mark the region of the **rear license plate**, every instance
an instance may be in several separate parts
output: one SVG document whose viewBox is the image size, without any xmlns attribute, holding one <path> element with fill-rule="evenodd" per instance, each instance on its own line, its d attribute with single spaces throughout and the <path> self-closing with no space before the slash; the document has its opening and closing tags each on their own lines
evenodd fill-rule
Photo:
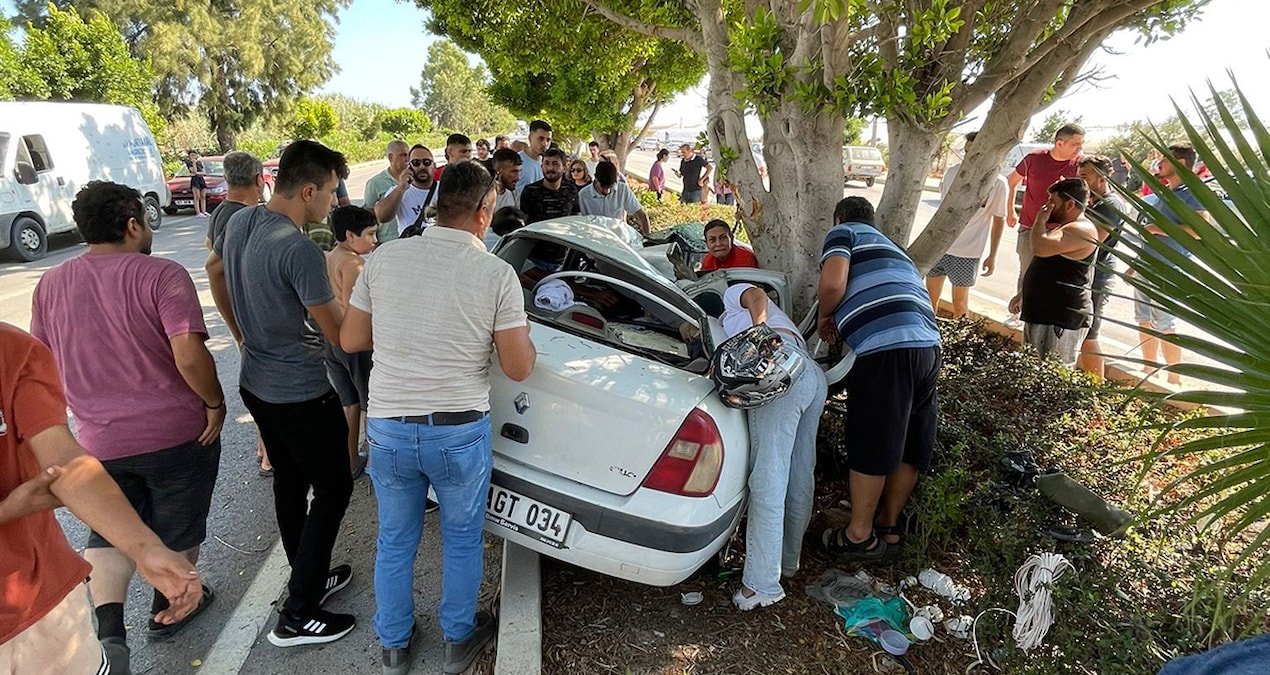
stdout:
<svg viewBox="0 0 1270 675">
<path fill-rule="evenodd" d="M 175 200 L 175 204 L 178 206 L 193 206 L 193 200 Z"/>
<path fill-rule="evenodd" d="M 553 507 L 548 506 L 507 489 L 491 484 L 487 501 L 486 520 L 496 525 L 524 535 L 556 548 L 563 548 L 563 544 L 572 516 Z"/>
</svg>

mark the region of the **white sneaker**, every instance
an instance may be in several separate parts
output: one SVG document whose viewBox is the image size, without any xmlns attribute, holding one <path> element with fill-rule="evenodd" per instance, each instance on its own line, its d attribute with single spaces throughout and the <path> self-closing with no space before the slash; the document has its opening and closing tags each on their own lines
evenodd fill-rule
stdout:
<svg viewBox="0 0 1270 675">
<path fill-rule="evenodd" d="M 782 589 L 778 594 L 772 595 L 764 594 L 756 592 L 750 596 L 745 596 L 743 591 L 745 586 L 737 590 L 733 597 L 733 603 L 740 611 L 749 611 L 758 607 L 766 607 L 776 603 L 785 598 L 785 593 Z"/>
</svg>

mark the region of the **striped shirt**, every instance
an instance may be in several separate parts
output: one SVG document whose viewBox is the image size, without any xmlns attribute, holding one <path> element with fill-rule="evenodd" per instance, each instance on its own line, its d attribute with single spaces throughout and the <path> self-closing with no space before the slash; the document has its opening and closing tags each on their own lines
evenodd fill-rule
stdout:
<svg viewBox="0 0 1270 675">
<path fill-rule="evenodd" d="M 834 313 L 836 324 L 844 342 L 859 356 L 888 350 L 937 346 L 940 340 L 928 294 L 915 265 L 903 250 L 872 226 L 860 223 L 844 223 L 832 228 L 826 236 L 820 266 L 833 257 L 844 257 L 850 262 L 845 295 Z"/>
</svg>

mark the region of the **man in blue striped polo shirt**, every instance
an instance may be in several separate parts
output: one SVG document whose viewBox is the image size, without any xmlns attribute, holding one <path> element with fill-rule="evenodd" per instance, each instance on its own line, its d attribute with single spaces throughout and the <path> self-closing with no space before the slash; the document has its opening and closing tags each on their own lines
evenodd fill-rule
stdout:
<svg viewBox="0 0 1270 675">
<path fill-rule="evenodd" d="M 846 426 L 848 439 L 849 485 L 852 514 L 849 526 L 825 531 L 821 541 L 830 553 L 843 558 L 878 558 L 900 543 L 899 518 L 921 472 L 928 468 L 935 441 L 938 410 L 936 386 L 940 363 L 940 337 L 922 277 L 906 253 L 874 227 L 874 207 L 863 197 L 846 197 L 836 205 L 833 227 L 826 236 L 820 265 L 818 331 L 821 339 L 832 345 L 841 340 L 856 353 L 856 361 L 845 381 L 849 399 Z"/>
</svg>

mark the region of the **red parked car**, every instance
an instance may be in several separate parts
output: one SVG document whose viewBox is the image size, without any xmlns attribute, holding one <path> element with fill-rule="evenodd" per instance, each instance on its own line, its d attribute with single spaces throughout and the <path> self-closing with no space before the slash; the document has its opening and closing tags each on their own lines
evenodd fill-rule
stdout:
<svg viewBox="0 0 1270 675">
<path fill-rule="evenodd" d="M 223 173 L 223 156 L 209 156 L 200 158 L 200 162 L 204 165 L 205 174 L 207 207 L 209 212 L 225 200 L 228 189 Z M 184 209 L 193 209 L 193 196 L 190 186 L 190 173 L 188 168 L 183 166 L 166 182 L 172 199 L 164 209 L 168 215 L 173 215 Z M 272 194 L 276 170 L 276 163 L 271 172 L 269 165 L 264 166 L 262 173 L 265 184 L 262 191 L 262 200 L 267 201 Z"/>
</svg>

